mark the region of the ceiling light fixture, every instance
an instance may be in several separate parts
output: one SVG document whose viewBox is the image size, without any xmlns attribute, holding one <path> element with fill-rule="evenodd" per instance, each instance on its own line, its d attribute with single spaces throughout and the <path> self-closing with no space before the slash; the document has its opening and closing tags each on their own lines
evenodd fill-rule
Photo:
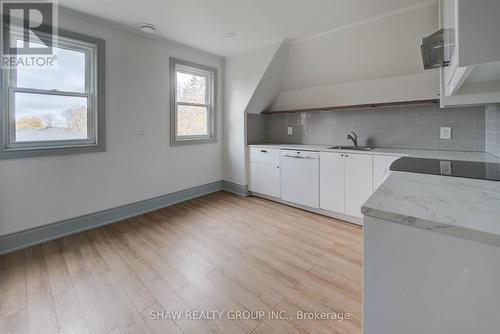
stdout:
<svg viewBox="0 0 500 334">
<path fill-rule="evenodd" d="M 226 37 L 231 38 L 233 38 L 237 36 L 237 34 L 233 32 L 228 32 L 227 34 L 226 32 Z"/>
<path fill-rule="evenodd" d="M 157 29 L 155 25 L 147 23 L 144 23 L 139 26 L 140 31 L 151 34 L 155 34 L 157 31 Z"/>
</svg>

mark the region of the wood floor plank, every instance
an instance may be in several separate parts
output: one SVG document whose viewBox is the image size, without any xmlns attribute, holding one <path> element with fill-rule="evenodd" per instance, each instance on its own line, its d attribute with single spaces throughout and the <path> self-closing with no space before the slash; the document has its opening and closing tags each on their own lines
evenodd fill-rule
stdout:
<svg viewBox="0 0 500 334">
<path fill-rule="evenodd" d="M 117 250 L 112 245 L 108 243 L 106 237 L 103 235 L 101 230 L 96 229 L 88 232 L 89 237 L 92 239 L 96 248 L 106 262 L 109 267 L 112 268 L 112 273 L 117 282 L 119 283 L 127 294 L 137 310 L 141 312 L 148 307 L 158 302 L 153 295 L 134 272 L 128 263 L 122 258 Z"/>
<path fill-rule="evenodd" d="M 208 310 L 215 311 L 225 311 L 224 309 L 213 303 L 207 298 L 196 288 L 189 284 L 185 287 L 179 291 L 179 295 L 184 299 L 189 306 L 195 310 L 200 311 Z M 214 333 L 235 334 L 240 334 L 249 333 L 252 329 L 247 327 L 241 326 L 236 322 L 226 319 L 215 319 L 208 322 L 210 326 L 210 332 Z"/>
<path fill-rule="evenodd" d="M 4 276 L 2 279 L 2 289 L 0 290 L 2 295 L 0 301 L 0 318 L 14 314 L 26 308 L 27 304 L 26 275 L 26 253 L 24 249 L 20 251 L 5 255 L 3 258 Z"/>
<path fill-rule="evenodd" d="M 138 260 L 134 263 L 133 267 L 137 274 L 150 290 L 156 297 L 161 305 L 162 310 L 174 312 L 177 311 L 183 312 L 183 314 L 191 309 L 188 305 L 162 278 L 145 260 Z M 206 325 L 201 322 L 187 320 L 182 317 L 174 322 L 184 333 L 203 333 L 210 332 Z"/>
<path fill-rule="evenodd" d="M 118 327 L 121 333 L 133 334 L 136 333 L 142 333 L 146 334 L 150 333 L 149 329 L 144 320 L 120 285 L 116 283 L 115 279 L 111 272 L 103 274 L 96 278 L 96 280 L 100 286 L 100 290 L 107 302 L 111 307 L 110 309 L 114 316 L 114 318 L 118 324 Z"/>
<path fill-rule="evenodd" d="M 60 334 L 89 334 L 90 332 L 85 318 L 75 291 L 73 289 L 69 289 L 54 296 L 54 302 L 58 326 Z"/>
<path fill-rule="evenodd" d="M 49 334 L 58 333 L 58 328 L 53 299 L 49 281 L 49 277 L 43 255 L 41 246 L 30 247 L 26 252 L 27 284 L 28 325 L 29 333 L 38 334 Z"/>
<path fill-rule="evenodd" d="M 107 303 L 94 279 L 91 271 L 77 246 L 77 242 L 72 237 L 62 239 L 63 251 L 63 256 L 69 272 L 71 276 L 73 285 L 87 322 L 89 329 L 92 334 L 107 334 L 118 327 L 116 322 L 110 310 L 112 306 Z"/>
<path fill-rule="evenodd" d="M 161 313 L 166 311 L 160 303 L 155 303 L 142 311 L 141 315 L 144 320 L 149 328 L 150 332 L 154 334 L 184 334 L 177 325 L 176 325 L 174 321 L 158 319 L 155 319 L 152 315 L 152 313 Z"/>
<path fill-rule="evenodd" d="M 28 319 L 27 308 L 22 308 L 24 309 L 19 310 L 14 313 L 5 316 L 0 319 L 0 333 L 5 334 L 28 334 Z"/>
<path fill-rule="evenodd" d="M 138 333 L 206 334 L 289 333 L 311 334 L 324 333 L 360 334 L 362 330 L 362 228 L 330 218 L 255 197 L 244 198 L 223 192 L 219 192 L 106 226 L 0 257 L 0 333 L 64 333 L 103 334 Z M 298 320 L 292 316 L 301 311 L 350 313 L 350 320 Z M 190 320 L 185 316 L 194 311 L 218 311 L 223 313 L 222 319 Z M 228 319 L 229 312 L 253 312 L 263 311 L 267 315 L 259 319 Z M 182 313 L 179 319 L 154 319 L 153 314 L 170 311 Z M 268 318 L 268 313 L 286 311 L 290 317 L 283 319 Z"/>
<path fill-rule="evenodd" d="M 246 310 L 243 305 L 237 302 L 237 300 L 224 290 L 221 289 L 211 281 L 201 272 L 192 267 L 181 259 L 177 259 L 170 261 L 170 265 L 186 278 L 186 280 L 206 298 L 212 301 L 216 301 L 216 305 L 220 307 L 224 310 L 235 310 L 244 311 Z M 241 321 L 240 324 L 243 329 L 247 332 L 253 330 L 257 324 L 253 321 Z M 153 277 L 145 277 L 145 279 L 150 279 Z M 149 263 L 145 268 L 150 267 Z M 174 294 L 173 290 L 170 294 Z M 189 303 L 185 304 L 189 306 Z"/>
<path fill-rule="evenodd" d="M 271 326 L 264 322 L 261 322 L 252 332 L 252 334 L 272 334 L 279 333 L 275 330 L 271 327 Z"/>
<path fill-rule="evenodd" d="M 86 233 L 82 233 L 75 236 L 74 239 L 79 249 L 82 256 L 85 260 L 89 269 L 94 276 L 99 276 L 109 272 L 110 268 L 104 260 L 104 259 L 101 255 L 97 250 L 93 242 Z"/>
<path fill-rule="evenodd" d="M 49 277 L 50 284 L 53 295 L 57 295 L 67 290 L 72 289 L 71 278 L 67 270 L 62 254 L 60 240 L 55 240 L 46 243 L 42 245 L 42 247 Z"/>
<path fill-rule="evenodd" d="M 149 244 L 139 236 L 136 235 L 132 228 L 127 228 L 126 226 L 119 229 L 122 237 L 127 243 L 131 249 L 143 259 L 147 261 L 174 290 L 178 290 L 187 285 L 187 280 L 159 256 Z"/>
</svg>

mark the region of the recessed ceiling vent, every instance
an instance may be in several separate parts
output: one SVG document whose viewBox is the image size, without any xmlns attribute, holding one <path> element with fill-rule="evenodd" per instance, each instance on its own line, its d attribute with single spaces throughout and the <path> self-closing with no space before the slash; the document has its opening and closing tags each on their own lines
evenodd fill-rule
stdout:
<svg viewBox="0 0 500 334">
<path fill-rule="evenodd" d="M 153 34 L 157 33 L 157 29 L 155 25 L 147 23 L 144 23 L 139 26 L 140 31 L 147 33 L 152 34 Z"/>
</svg>

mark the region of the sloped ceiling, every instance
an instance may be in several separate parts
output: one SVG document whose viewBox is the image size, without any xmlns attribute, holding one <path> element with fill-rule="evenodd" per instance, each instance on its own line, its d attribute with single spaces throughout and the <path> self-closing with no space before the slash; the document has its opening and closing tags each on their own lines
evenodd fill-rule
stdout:
<svg viewBox="0 0 500 334">
<path fill-rule="evenodd" d="M 257 112 L 262 106 L 271 104 L 281 87 L 276 81 L 280 80 L 279 66 L 271 66 L 278 63 L 273 60 L 284 51 L 283 42 L 240 56 L 226 58 L 225 75 L 225 97 L 224 120 L 224 180 L 241 185 L 247 185 L 246 152 L 246 112 L 249 107 Z M 264 88 L 273 85 L 270 92 L 263 92 Z"/>
<path fill-rule="evenodd" d="M 429 2 L 428 0 L 263 0 L 127 0 L 59 0 L 60 5 L 118 23 L 136 31 L 139 25 L 144 22 L 156 25 L 159 30 L 158 34 L 162 37 L 223 56 L 229 56 L 244 53 L 277 43 L 281 40 L 302 38 L 344 26 L 392 11 Z M 227 32 L 233 32 L 237 34 L 236 38 L 226 38 Z"/>
</svg>

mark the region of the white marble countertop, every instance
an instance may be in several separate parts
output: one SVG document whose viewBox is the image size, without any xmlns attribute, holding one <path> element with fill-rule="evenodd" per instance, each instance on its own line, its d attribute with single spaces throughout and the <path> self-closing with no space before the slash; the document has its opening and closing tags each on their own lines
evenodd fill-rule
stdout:
<svg viewBox="0 0 500 334">
<path fill-rule="evenodd" d="M 370 151 L 347 150 L 329 149 L 334 145 L 318 145 L 286 144 L 257 144 L 253 145 L 249 145 L 250 147 L 273 148 L 279 149 L 300 150 L 326 152 L 339 152 L 355 154 L 387 155 L 396 156 L 408 156 L 421 158 L 457 160 L 470 161 L 493 162 L 500 162 L 500 158 L 484 152 L 443 151 L 426 150 L 410 149 L 384 148 L 376 148 Z"/>
<path fill-rule="evenodd" d="M 449 235 L 500 247 L 500 182 L 433 175 L 429 175 L 399 172 L 393 172 L 389 177 L 375 192 L 361 208 L 364 215 Z M 407 149 L 375 149 L 371 151 L 341 151 L 362 154 L 387 155 L 396 155 L 426 158 L 490 162 L 500 162 L 500 158 L 483 152 L 439 151 Z M 327 145 L 276 145 L 249 145 L 259 147 L 328 152 L 340 152 L 340 150 L 332 150 Z"/>
<path fill-rule="evenodd" d="M 500 247 L 500 182 L 461 178 L 400 172 L 394 172 L 389 177 L 368 200 L 361 209 L 364 215 L 432 231 L 472 240 Z"/>
</svg>

